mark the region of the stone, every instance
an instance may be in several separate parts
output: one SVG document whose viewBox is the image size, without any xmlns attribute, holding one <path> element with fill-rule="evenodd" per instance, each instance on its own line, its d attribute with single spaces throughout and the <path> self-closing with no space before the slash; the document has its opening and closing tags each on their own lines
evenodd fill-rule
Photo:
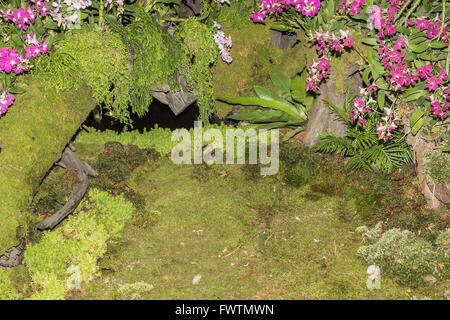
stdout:
<svg viewBox="0 0 450 320">
<path fill-rule="evenodd" d="M 202 5 L 201 0 L 182 0 L 179 2 L 180 8 L 179 18 L 186 18 L 198 15 L 200 12 Z"/>
<path fill-rule="evenodd" d="M 162 103 L 167 104 L 174 114 L 177 116 L 193 103 L 197 100 L 197 95 L 191 92 L 188 87 L 185 77 L 181 73 L 177 72 L 178 82 L 180 84 L 181 90 L 177 91 L 172 91 L 170 87 L 166 84 L 164 84 L 160 87 L 152 90 L 152 96 L 158 100 Z"/>
<path fill-rule="evenodd" d="M 436 278 L 430 275 L 425 277 L 424 276 L 424 281 L 429 284 L 435 284 L 437 282 Z"/>
<path fill-rule="evenodd" d="M 335 133 L 339 137 L 344 137 L 346 133 L 346 127 L 345 123 L 336 119 L 336 115 L 330 109 L 324 100 L 329 100 L 336 105 L 344 103 L 345 98 L 345 94 L 336 94 L 336 86 L 332 73 L 329 78 L 321 84 L 319 92 L 314 105 L 308 115 L 308 123 L 303 141 L 306 146 L 312 147 L 318 143 L 320 133 L 329 129 Z M 362 80 L 359 72 L 354 71 L 359 67 L 351 65 L 348 80 L 351 84 L 351 88 L 357 88 L 362 86 Z"/>
<path fill-rule="evenodd" d="M 7 268 L 11 268 L 17 266 L 21 264 L 23 259 L 23 251 L 24 251 L 21 245 L 13 247 L 7 251 L 4 255 L 0 256 L 0 267 Z"/>
<path fill-rule="evenodd" d="M 297 42 L 297 35 L 295 34 L 291 34 L 293 35 L 283 33 L 278 31 L 274 31 L 272 35 L 272 45 L 281 49 L 288 49 L 294 47 Z"/>
<path fill-rule="evenodd" d="M 434 196 L 441 202 L 445 204 L 450 204 L 450 183 L 446 184 L 440 184 L 435 186 L 434 189 Z M 432 186 L 431 189 L 433 188 Z"/>
</svg>

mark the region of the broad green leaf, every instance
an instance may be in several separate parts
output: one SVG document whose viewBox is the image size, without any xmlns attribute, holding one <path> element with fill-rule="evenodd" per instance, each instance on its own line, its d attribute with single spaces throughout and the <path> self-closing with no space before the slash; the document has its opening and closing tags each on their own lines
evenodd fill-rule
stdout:
<svg viewBox="0 0 450 320">
<path fill-rule="evenodd" d="M 427 40 L 427 37 L 418 37 L 414 39 L 410 41 L 409 40 L 409 45 L 413 45 L 411 44 L 417 45 L 422 43 Z"/>
<path fill-rule="evenodd" d="M 417 56 L 416 54 L 412 53 L 406 53 L 404 58 L 405 58 L 406 61 L 412 61 L 416 60 Z"/>
<path fill-rule="evenodd" d="M 419 90 L 415 92 L 406 97 L 405 102 L 410 102 L 418 99 L 425 94 L 426 94 L 425 91 L 421 90 Z"/>
<path fill-rule="evenodd" d="M 288 121 L 292 119 L 283 112 L 275 110 L 264 111 L 256 110 L 258 111 L 244 112 L 228 116 L 227 118 L 230 119 L 240 121 L 247 121 L 251 122 L 260 123 L 280 121 Z"/>
<path fill-rule="evenodd" d="M 421 129 L 425 122 L 425 117 L 421 117 L 414 125 L 411 129 L 411 133 L 414 135 L 416 135 L 420 129 Z"/>
<path fill-rule="evenodd" d="M 315 98 L 312 96 L 311 95 L 307 95 L 304 102 L 302 103 L 305 105 L 306 109 L 306 114 L 310 111 L 314 104 Z"/>
<path fill-rule="evenodd" d="M 410 29 L 400 25 L 396 26 L 397 31 L 403 34 L 408 35 L 411 33 Z"/>
<path fill-rule="evenodd" d="M 410 121 L 410 125 L 411 127 L 415 125 L 419 119 L 423 117 L 424 113 L 425 112 L 421 109 L 416 109 L 411 116 Z"/>
<path fill-rule="evenodd" d="M 421 53 L 427 50 L 429 46 L 428 47 L 428 43 L 425 43 L 420 45 L 410 44 L 409 47 L 414 53 Z"/>
<path fill-rule="evenodd" d="M 53 45 L 54 37 L 53 35 L 48 35 L 48 38 L 47 36 L 46 40 L 48 44 L 48 50 L 50 50 L 51 49 Z"/>
<path fill-rule="evenodd" d="M 292 94 L 293 99 L 299 102 L 303 102 L 306 96 L 306 78 L 304 73 L 301 74 L 303 75 L 298 75 L 291 80 L 291 84 Z"/>
<path fill-rule="evenodd" d="M 360 10 L 362 11 L 358 14 L 352 17 L 352 19 L 361 21 L 365 23 L 368 21 L 369 17 L 367 13 L 364 12 L 366 11 Z"/>
<path fill-rule="evenodd" d="M 263 87 L 256 85 L 254 86 L 254 90 L 258 97 L 267 100 L 273 100 L 283 102 L 283 99 L 274 93 L 267 89 Z"/>
<path fill-rule="evenodd" d="M 362 75 L 363 80 L 366 85 L 369 86 L 369 80 L 370 72 L 371 72 L 370 68 L 365 68 Z"/>
<path fill-rule="evenodd" d="M 373 51 L 371 47 L 370 46 L 367 50 L 367 60 L 369 64 L 369 66 L 373 64 L 373 54 L 372 56 Z"/>
<path fill-rule="evenodd" d="M 423 31 L 419 31 L 419 29 L 415 29 L 411 34 L 410 39 L 411 40 L 415 39 L 419 37 L 427 38 L 427 34 L 424 32 Z"/>
<path fill-rule="evenodd" d="M 255 128 L 261 130 L 265 129 L 267 130 L 289 126 L 298 126 L 302 124 L 299 122 L 272 122 L 274 123 L 259 124 L 255 125 Z"/>
<path fill-rule="evenodd" d="M 441 49 L 448 48 L 449 44 L 445 43 L 437 42 L 433 41 L 435 42 L 431 42 L 430 47 L 434 49 Z"/>
<path fill-rule="evenodd" d="M 446 55 L 441 55 L 438 57 L 433 56 L 429 54 L 424 53 L 420 53 L 418 57 L 421 59 L 429 61 L 437 61 L 444 60 L 446 59 Z"/>
<path fill-rule="evenodd" d="M 384 78 L 380 77 L 375 81 L 375 83 L 380 89 L 384 90 L 388 90 L 388 85 L 386 81 L 385 82 Z"/>
<path fill-rule="evenodd" d="M 54 21 L 50 19 L 46 19 L 45 24 L 44 22 L 44 27 L 48 29 L 54 30 L 58 30 L 59 29 L 58 24 Z"/>
<path fill-rule="evenodd" d="M 368 45 L 373 46 L 377 45 L 377 42 L 375 38 L 365 38 L 361 41 L 365 44 Z"/>
<path fill-rule="evenodd" d="M 430 127 L 431 125 L 431 127 L 435 125 L 439 120 L 439 118 L 435 118 L 431 116 L 428 117 L 428 123 Z"/>
<path fill-rule="evenodd" d="M 288 77 L 281 73 L 276 71 L 272 71 L 271 73 L 270 71 L 270 77 L 275 87 L 280 95 L 285 99 L 289 99 L 290 95 L 291 80 Z"/>
<path fill-rule="evenodd" d="M 239 104 L 249 106 L 258 106 L 282 111 L 294 117 L 300 118 L 299 117 L 303 118 L 299 113 L 293 106 L 288 103 L 284 103 L 277 101 L 271 101 L 259 98 L 253 97 L 244 97 L 234 98 L 222 97 L 218 97 L 217 100 L 223 101 L 232 104 Z"/>
<path fill-rule="evenodd" d="M 291 31 L 293 29 L 288 26 L 280 24 L 281 25 L 275 25 L 270 28 L 273 30 L 283 32 Z"/>
<path fill-rule="evenodd" d="M 385 91 L 383 90 L 379 90 L 378 93 L 377 98 L 377 102 L 380 109 L 383 110 L 385 103 Z"/>
</svg>

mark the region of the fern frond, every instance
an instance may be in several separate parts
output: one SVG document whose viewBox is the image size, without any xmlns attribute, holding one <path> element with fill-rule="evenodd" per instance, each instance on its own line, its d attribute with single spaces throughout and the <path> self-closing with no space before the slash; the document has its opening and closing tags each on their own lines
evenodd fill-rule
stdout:
<svg viewBox="0 0 450 320">
<path fill-rule="evenodd" d="M 407 146 L 396 143 L 390 143 L 388 144 L 380 144 L 376 145 L 369 149 L 362 152 L 361 157 L 366 161 L 372 163 L 375 168 L 391 173 L 394 169 L 404 163 L 410 163 L 412 159 L 412 154 Z"/>
<path fill-rule="evenodd" d="M 369 148 L 376 144 L 377 144 L 378 140 L 377 135 L 374 131 L 366 130 L 363 131 L 358 128 L 359 127 L 355 127 L 348 130 L 347 135 L 349 137 L 354 139 L 351 143 L 351 147 L 355 149 L 355 150 L 360 149 L 364 150 Z"/>
<path fill-rule="evenodd" d="M 340 105 L 337 105 L 332 102 L 333 101 L 327 100 L 323 100 L 331 110 L 332 112 L 336 114 L 336 120 L 343 121 L 347 124 L 349 124 L 351 123 L 350 119 L 349 114 L 346 110 L 346 108 Z"/>
<path fill-rule="evenodd" d="M 330 130 L 322 132 L 319 136 L 319 141 L 315 148 L 318 151 L 326 153 L 339 154 L 345 156 L 349 156 L 353 155 L 352 149 L 349 142 L 347 138 L 338 137 Z"/>
<path fill-rule="evenodd" d="M 371 170 L 370 163 L 368 163 L 366 159 L 365 159 L 359 154 L 350 158 L 348 162 L 347 163 L 347 169 L 352 170 L 361 169 Z"/>
</svg>

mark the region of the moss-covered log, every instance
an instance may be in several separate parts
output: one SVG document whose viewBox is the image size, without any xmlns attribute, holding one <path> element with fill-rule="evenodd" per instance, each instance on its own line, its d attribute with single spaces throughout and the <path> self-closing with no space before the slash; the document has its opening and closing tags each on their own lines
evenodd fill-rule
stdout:
<svg viewBox="0 0 450 320">
<path fill-rule="evenodd" d="M 59 91 L 53 88 L 44 88 L 39 83 L 31 82 L 27 85 L 25 93 L 17 96 L 14 104 L 7 113 L 0 121 L 0 138 L 2 145 L 0 156 L 0 255 L 13 246 L 17 245 L 26 231 L 30 215 L 30 202 L 40 183 L 47 172 L 61 156 L 61 152 L 94 107 L 95 103 L 90 88 L 81 85 L 76 89 L 65 91 Z"/>
</svg>

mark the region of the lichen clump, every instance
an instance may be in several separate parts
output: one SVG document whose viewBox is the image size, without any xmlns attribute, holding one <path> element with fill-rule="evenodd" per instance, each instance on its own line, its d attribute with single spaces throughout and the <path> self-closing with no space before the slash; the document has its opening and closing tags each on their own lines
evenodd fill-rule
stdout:
<svg viewBox="0 0 450 320">
<path fill-rule="evenodd" d="M 426 151 L 423 153 L 424 159 L 424 166 L 427 177 L 431 183 L 436 184 L 445 184 L 450 182 L 450 154 L 437 151 Z"/>
<path fill-rule="evenodd" d="M 424 278 L 431 275 L 439 275 L 438 256 L 438 252 L 433 247 L 431 243 L 418 237 L 411 232 L 407 230 L 402 231 L 395 228 L 385 232 L 376 240 L 370 245 L 360 247 L 357 254 L 364 259 L 370 265 L 374 264 L 380 267 L 382 273 L 390 273 L 396 278 L 404 284 L 412 286 L 417 286 L 424 283 Z M 376 235 L 378 232 L 368 232 L 372 235 Z M 374 236 L 372 240 L 378 237 Z"/>
</svg>

